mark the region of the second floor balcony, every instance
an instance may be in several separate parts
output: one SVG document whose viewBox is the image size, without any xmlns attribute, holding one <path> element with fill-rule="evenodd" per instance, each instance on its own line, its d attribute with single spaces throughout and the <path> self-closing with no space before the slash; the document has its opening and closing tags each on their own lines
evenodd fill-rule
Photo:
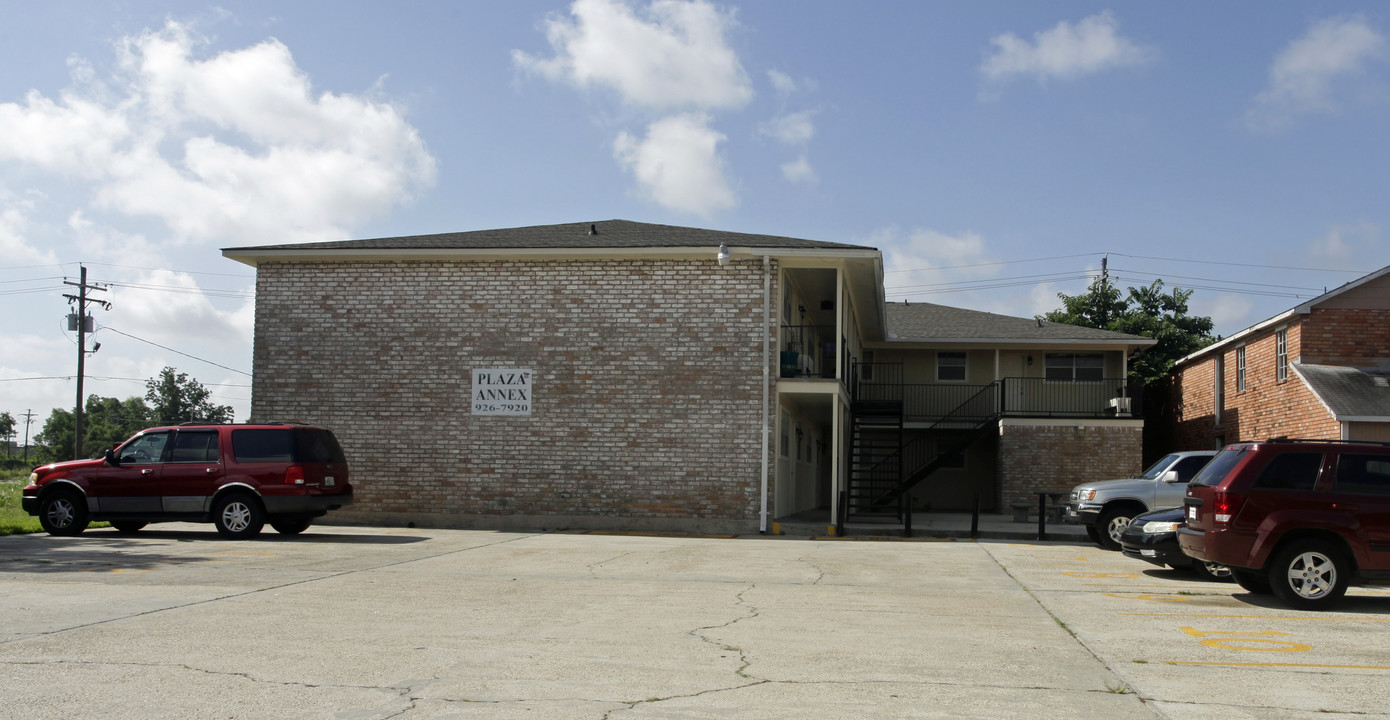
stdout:
<svg viewBox="0 0 1390 720">
<path fill-rule="evenodd" d="M 900 402 L 904 419 L 908 422 L 977 422 L 994 417 L 1079 418 L 1142 418 L 1142 385 L 1124 378 L 1106 378 L 1090 380 L 1051 380 L 1043 378 L 1009 377 L 988 384 L 976 385 L 951 383 L 917 384 L 900 382 L 902 366 L 890 365 L 869 366 L 856 365 L 852 391 L 854 401 L 878 404 Z"/>
</svg>

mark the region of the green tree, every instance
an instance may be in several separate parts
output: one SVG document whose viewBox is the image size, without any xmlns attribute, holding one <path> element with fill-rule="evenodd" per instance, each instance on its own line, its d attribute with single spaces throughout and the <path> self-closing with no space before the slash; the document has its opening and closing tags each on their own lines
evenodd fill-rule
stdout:
<svg viewBox="0 0 1390 720">
<path fill-rule="evenodd" d="M 210 400 L 210 391 L 195 379 L 191 378 L 185 373 L 177 373 L 173 367 L 164 367 L 159 376 L 146 381 L 147 392 L 145 398 L 152 413 L 153 425 L 174 425 L 190 422 L 227 423 L 232 421 L 234 412 L 232 407 L 215 405 Z"/>
<path fill-rule="evenodd" d="M 130 397 L 124 401 L 90 395 L 84 407 L 84 447 L 96 452 L 113 447 L 129 438 L 137 432 L 153 425 L 151 410 L 140 397 Z"/>
<path fill-rule="evenodd" d="M 75 428 L 74 412 L 55 407 L 45 422 L 41 430 L 32 437 L 37 462 L 43 464 L 74 459 L 73 455 Z"/>
<path fill-rule="evenodd" d="M 1165 294 L 1161 278 L 1146 287 L 1129 287 L 1127 295 L 1108 283 L 1097 280 L 1082 294 L 1074 296 L 1058 293 L 1064 307 L 1042 316 L 1048 321 L 1089 327 L 1153 338 L 1158 342 L 1135 357 L 1129 364 L 1131 377 L 1149 384 L 1166 377 L 1175 361 L 1215 341 L 1212 318 L 1188 315 L 1188 302 L 1194 291 L 1175 288 Z"/>
<path fill-rule="evenodd" d="M 9 411 L 0 412 L 0 441 L 4 441 L 6 452 L 6 457 L 10 457 L 11 442 L 14 435 L 16 422 Z"/>
<path fill-rule="evenodd" d="M 122 401 L 93 394 L 88 396 L 84 405 L 84 454 L 94 457 L 151 425 L 152 412 L 140 397 L 132 397 Z M 34 438 L 38 460 L 43 463 L 74 459 L 72 451 L 75 421 L 72 412 L 64 409 L 54 409 L 42 429 Z"/>
</svg>

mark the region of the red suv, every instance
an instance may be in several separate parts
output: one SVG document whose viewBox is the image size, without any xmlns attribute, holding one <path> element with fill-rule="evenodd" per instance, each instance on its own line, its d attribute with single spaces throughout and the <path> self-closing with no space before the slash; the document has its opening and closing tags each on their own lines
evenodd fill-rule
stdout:
<svg viewBox="0 0 1390 720">
<path fill-rule="evenodd" d="M 22 509 L 38 517 L 42 527 L 52 535 L 79 535 L 91 521 L 108 521 L 120 532 L 136 532 L 150 522 L 173 521 L 213 522 L 222 536 L 239 540 L 256 536 L 267 521 L 281 534 L 294 535 L 306 530 L 312 519 L 353 502 L 347 461 L 334 435 L 326 429 L 298 424 L 247 424 L 243 425 L 187 425 L 146 429 L 97 459 L 62 462 L 36 468 L 22 494 Z"/>
<path fill-rule="evenodd" d="M 1324 609 L 1339 601 L 1350 584 L 1390 583 L 1390 444 L 1282 439 L 1226 446 L 1191 482 L 1185 496 L 1186 526 L 1178 531 L 1182 552 L 1196 559 L 1229 566 L 1236 581 L 1250 593 L 1273 594 L 1297 609 Z"/>
</svg>

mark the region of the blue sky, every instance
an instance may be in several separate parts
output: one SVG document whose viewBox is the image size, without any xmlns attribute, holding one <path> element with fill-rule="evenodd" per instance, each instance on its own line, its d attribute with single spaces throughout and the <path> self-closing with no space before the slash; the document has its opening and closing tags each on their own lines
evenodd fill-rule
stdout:
<svg viewBox="0 0 1390 720">
<path fill-rule="evenodd" d="M 75 281 L 80 261 L 114 307 L 95 311 L 101 350 L 88 358 L 86 392 L 122 398 L 143 394 L 143 381 L 168 364 L 200 380 L 247 418 L 254 279 L 252 269 L 220 257 L 220 247 L 417 234 L 616 218 L 873 245 L 885 251 L 888 296 L 1028 316 L 1058 307 L 1057 292 L 1081 293 L 1107 253 L 1112 274 L 1123 285 L 1166 283 L 1196 289 L 1191 306 L 1226 335 L 1389 263 L 1386 130 L 1390 114 L 1390 7 L 1381 3 L 799 2 L 712 3 L 675 1 L 343 2 L 56 2 L 0 5 L 0 259 L 0 410 L 43 418 L 75 401 L 76 337 L 66 331 L 63 278 Z"/>
</svg>

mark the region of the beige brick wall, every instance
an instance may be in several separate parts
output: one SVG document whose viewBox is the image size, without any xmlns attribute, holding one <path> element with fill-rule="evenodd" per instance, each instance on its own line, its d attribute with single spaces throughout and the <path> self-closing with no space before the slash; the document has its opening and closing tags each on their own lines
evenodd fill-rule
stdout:
<svg viewBox="0 0 1390 720">
<path fill-rule="evenodd" d="M 351 463 L 357 503 L 338 519 L 463 527 L 581 527 L 757 530 L 760 480 L 763 285 L 761 260 L 720 267 L 711 260 L 271 263 L 258 267 L 252 417 L 318 423 L 335 430 Z M 520 368 L 534 371 L 534 404 L 530 417 L 472 416 L 469 402 L 473 368 Z"/>
<path fill-rule="evenodd" d="M 999 441 L 999 508 L 1004 511 L 1012 502 L 1036 503 L 1038 491 L 1065 492 L 1080 483 L 1137 476 L 1142 470 L 1142 425 L 1134 422 L 1100 424 L 1003 424 Z"/>
</svg>

